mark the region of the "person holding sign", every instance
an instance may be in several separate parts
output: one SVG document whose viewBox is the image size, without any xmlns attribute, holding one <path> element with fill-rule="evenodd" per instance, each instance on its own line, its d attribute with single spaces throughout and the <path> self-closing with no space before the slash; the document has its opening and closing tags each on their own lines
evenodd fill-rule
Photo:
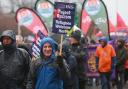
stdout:
<svg viewBox="0 0 128 89">
<path fill-rule="evenodd" d="M 70 77 L 70 73 L 68 68 L 69 68 L 65 61 L 64 60 L 61 55 L 56 54 L 57 49 L 56 49 L 58 45 L 57 44 L 52 38 L 48 37 L 44 38 L 41 41 L 40 57 L 36 59 L 31 62 L 30 71 L 29 71 L 27 87 L 26 89 L 63 89 L 63 78 L 68 77 Z"/>
</svg>

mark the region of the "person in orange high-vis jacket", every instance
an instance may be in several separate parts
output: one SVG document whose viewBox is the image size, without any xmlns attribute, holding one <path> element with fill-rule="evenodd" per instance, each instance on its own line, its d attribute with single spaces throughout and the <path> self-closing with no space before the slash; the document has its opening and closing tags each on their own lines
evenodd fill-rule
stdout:
<svg viewBox="0 0 128 89">
<path fill-rule="evenodd" d="M 99 39 L 99 43 L 102 45 L 97 46 L 96 51 L 96 66 L 101 78 L 101 83 L 102 89 L 110 89 L 110 85 L 109 82 L 111 74 L 115 71 L 116 56 L 115 50 L 114 50 L 113 46 L 107 43 L 107 38 L 106 37 L 102 37 Z"/>
</svg>

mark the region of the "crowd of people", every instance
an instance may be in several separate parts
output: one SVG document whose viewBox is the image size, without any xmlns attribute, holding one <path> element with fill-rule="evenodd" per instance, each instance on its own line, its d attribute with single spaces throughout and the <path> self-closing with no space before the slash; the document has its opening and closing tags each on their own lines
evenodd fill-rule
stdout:
<svg viewBox="0 0 128 89">
<path fill-rule="evenodd" d="M 1 44 L 0 55 L 0 89 L 86 89 L 87 83 L 87 78 L 86 73 L 87 71 L 86 64 L 88 57 L 88 52 L 89 52 L 87 44 L 88 42 L 82 36 L 82 31 L 78 30 L 72 32 L 71 36 L 64 40 L 62 46 L 62 52 L 61 52 L 59 43 L 56 42 L 53 38 L 49 37 L 45 37 L 41 39 L 40 48 L 40 57 L 36 58 L 33 59 L 33 58 L 29 49 L 25 44 L 23 44 L 21 40 L 24 40 L 20 37 L 16 37 L 15 31 L 11 30 L 6 30 L 1 34 L 0 39 Z M 95 53 L 96 68 L 98 73 L 99 73 L 99 78 L 101 82 L 101 88 L 104 89 L 111 89 L 111 87 L 110 83 L 112 83 L 112 85 L 117 87 L 117 89 L 123 89 L 124 84 L 126 84 L 128 79 L 128 49 L 125 45 L 125 40 L 121 39 L 117 39 L 115 46 L 112 45 L 108 43 L 108 39 L 105 37 L 100 37 L 102 38 L 98 39 L 100 45 L 97 45 Z M 16 38 L 22 39 L 18 42 Z"/>
</svg>

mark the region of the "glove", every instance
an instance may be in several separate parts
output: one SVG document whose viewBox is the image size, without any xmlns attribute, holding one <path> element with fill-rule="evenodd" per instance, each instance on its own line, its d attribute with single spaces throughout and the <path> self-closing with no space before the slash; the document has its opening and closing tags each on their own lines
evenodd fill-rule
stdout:
<svg viewBox="0 0 128 89">
<path fill-rule="evenodd" d="M 63 66 L 63 56 L 59 55 L 57 55 L 57 61 L 56 59 L 57 64 L 61 67 Z"/>
</svg>

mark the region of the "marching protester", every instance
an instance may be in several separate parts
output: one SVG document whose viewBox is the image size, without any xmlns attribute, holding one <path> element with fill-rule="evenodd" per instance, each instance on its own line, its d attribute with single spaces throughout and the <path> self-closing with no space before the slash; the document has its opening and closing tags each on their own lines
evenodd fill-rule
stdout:
<svg viewBox="0 0 128 89">
<path fill-rule="evenodd" d="M 79 89 L 85 89 L 86 81 L 86 76 L 85 71 L 86 73 L 85 69 L 86 71 L 85 66 L 85 62 L 84 58 L 87 57 L 84 55 L 87 55 L 87 51 L 84 47 L 82 43 L 81 45 L 81 31 L 79 30 L 74 31 L 71 35 L 70 40 L 71 48 L 72 56 L 73 54 L 76 58 L 77 62 L 77 69 L 78 71 L 77 72 L 79 80 Z"/>
<path fill-rule="evenodd" d="M 30 57 L 27 51 L 22 49 L 17 48 L 16 43 L 16 36 L 13 30 L 7 30 L 3 32 L 0 38 L 1 44 L 2 42 L 3 50 L 0 51 L 0 89 L 25 89 L 26 84 L 26 80 L 28 73 L 29 69 L 29 65 Z"/>
<path fill-rule="evenodd" d="M 126 59 L 125 66 L 124 79 L 124 84 L 127 84 L 128 78 L 128 43 L 126 41 L 125 45 L 126 49 Z"/>
<path fill-rule="evenodd" d="M 55 54 L 58 53 L 56 48 L 57 48 L 57 44 L 52 38 L 48 37 L 45 38 L 43 38 L 41 42 L 40 57 L 34 60 L 32 60 L 29 73 L 28 78 L 27 88 L 25 89 L 64 89 L 63 86 L 63 79 L 69 77 L 70 79 L 70 73 L 68 65 L 66 63 L 61 55 Z"/>
<path fill-rule="evenodd" d="M 124 78 L 124 84 L 126 84 L 128 80 L 128 48 L 126 48 L 126 60 L 125 65 Z"/>
<path fill-rule="evenodd" d="M 75 56 L 74 57 L 71 53 L 71 45 L 67 43 L 63 43 L 62 54 L 63 52 L 63 57 L 64 57 L 66 61 L 69 66 L 71 73 L 71 78 L 66 78 L 62 81 L 64 81 L 64 89 L 79 89 L 78 79 L 77 70 L 77 62 Z"/>
<path fill-rule="evenodd" d="M 116 56 L 116 54 L 114 48 L 112 47 L 113 46 L 107 43 L 107 38 L 105 37 L 101 37 L 99 40 L 99 41 L 101 45 L 97 46 L 96 51 L 96 67 L 100 75 L 101 83 L 101 85 L 102 89 L 111 89 L 110 87 L 110 83 L 109 85 L 111 74 L 112 76 L 115 70 Z"/>
<path fill-rule="evenodd" d="M 126 54 L 125 41 L 122 39 L 118 39 L 116 45 L 117 43 L 116 52 L 117 61 L 116 66 L 116 77 L 115 81 L 116 83 L 117 89 L 123 89 L 124 81 L 124 76 L 125 66 L 126 58 Z"/>
</svg>

